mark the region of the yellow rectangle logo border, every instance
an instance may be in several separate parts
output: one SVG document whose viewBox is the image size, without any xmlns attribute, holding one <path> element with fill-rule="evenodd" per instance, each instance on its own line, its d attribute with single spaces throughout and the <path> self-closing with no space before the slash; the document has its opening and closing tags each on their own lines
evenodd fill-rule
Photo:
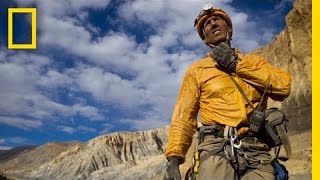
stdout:
<svg viewBox="0 0 320 180">
<path fill-rule="evenodd" d="M 8 8 L 8 49 L 36 49 L 36 28 L 37 30 L 36 23 L 36 8 Z M 13 44 L 13 13 L 31 13 L 32 35 L 32 40 L 31 44 Z"/>
</svg>

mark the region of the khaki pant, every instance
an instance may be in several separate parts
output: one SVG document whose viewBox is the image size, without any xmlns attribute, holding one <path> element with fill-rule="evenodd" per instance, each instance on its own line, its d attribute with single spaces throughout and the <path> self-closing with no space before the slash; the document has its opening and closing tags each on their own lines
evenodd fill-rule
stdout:
<svg viewBox="0 0 320 180">
<path fill-rule="evenodd" d="M 243 180 L 275 180 L 274 170 L 271 164 L 272 156 L 267 152 L 271 149 L 267 145 L 260 142 L 258 142 L 257 138 L 251 138 L 252 142 L 242 142 L 242 149 L 248 157 L 246 159 L 243 155 L 237 154 L 237 158 L 238 162 L 246 167 L 242 175 L 237 179 Z M 236 180 L 238 176 L 228 160 L 223 157 L 219 155 L 213 155 L 206 159 L 202 162 L 200 162 L 198 178 L 200 180 Z M 220 147 L 221 143 L 224 143 L 224 138 L 216 138 L 212 135 L 206 135 L 203 142 L 199 144 L 198 149 L 200 152 L 200 159 L 207 153 Z M 231 155 L 230 144 L 226 144 L 226 150 L 230 156 Z M 256 162 L 260 160 L 267 162 L 263 164 Z M 245 163 L 248 165 L 247 167 Z"/>
</svg>

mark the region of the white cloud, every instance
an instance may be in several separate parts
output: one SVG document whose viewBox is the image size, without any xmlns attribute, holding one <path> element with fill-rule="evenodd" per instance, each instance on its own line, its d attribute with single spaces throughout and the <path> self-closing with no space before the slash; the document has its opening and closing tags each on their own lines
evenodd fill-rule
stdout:
<svg viewBox="0 0 320 180">
<path fill-rule="evenodd" d="M 30 144 L 32 142 L 28 139 L 23 137 L 15 136 L 16 137 L 12 137 L 0 138 L 0 150 L 8 150 L 14 148 L 11 146 L 15 146 L 17 145 L 21 146 L 22 145 Z"/>
<path fill-rule="evenodd" d="M 93 128 L 84 126 L 82 125 L 81 125 L 77 127 L 77 131 L 85 133 L 88 132 L 93 133 L 97 132 L 97 130 Z"/>
<path fill-rule="evenodd" d="M 118 75 L 107 72 L 103 72 L 102 68 L 85 67 L 80 69 L 80 72 L 76 73 L 77 78 L 77 82 L 80 88 L 93 94 L 93 95 L 98 101 L 102 101 L 111 103 L 117 105 L 123 106 L 127 108 L 132 108 L 140 105 L 144 103 L 142 102 L 148 101 L 149 96 L 147 91 L 139 88 L 135 85 L 133 81 L 122 79 Z"/>
<path fill-rule="evenodd" d="M 29 140 L 27 138 L 21 137 L 9 137 L 7 138 L 6 138 L 8 143 L 19 144 L 24 144 L 28 142 Z"/>
<path fill-rule="evenodd" d="M 103 120 L 104 118 L 102 114 L 100 114 L 98 109 L 92 106 L 85 105 L 79 104 L 75 104 L 70 107 L 71 111 L 72 109 L 72 114 L 71 112 L 70 116 L 74 116 L 74 115 L 78 114 L 84 117 L 86 117 L 91 120 Z"/>
<path fill-rule="evenodd" d="M 69 0 L 70 3 L 72 7 L 73 7 L 77 10 L 81 9 L 82 8 L 88 8 L 101 9 L 105 7 L 109 4 L 110 0 L 93 0 L 89 1 L 85 0 Z"/>
<path fill-rule="evenodd" d="M 193 22 L 201 10 L 204 3 L 200 3 L 197 1 L 185 1 L 181 0 L 175 1 L 162 1 L 157 2 L 141 0 L 136 0 L 134 1 L 129 1 L 120 7 L 119 14 L 128 21 L 135 21 L 139 20 L 147 23 L 156 30 L 157 35 L 162 42 L 156 43 L 163 47 L 168 47 L 177 45 L 190 46 L 200 48 L 204 48 L 204 44 L 197 35 L 195 28 L 193 26 Z M 230 1 L 209 1 L 215 6 L 224 9 L 230 16 L 232 20 L 234 29 L 233 44 L 236 47 L 246 52 L 251 51 L 261 45 L 261 39 L 260 34 L 268 33 L 269 31 L 273 32 L 273 27 L 268 27 L 268 29 L 262 28 L 259 23 L 248 19 L 248 15 L 243 12 L 241 12 L 236 8 L 230 6 Z M 177 40 L 180 40 L 182 44 L 177 44 Z"/>
<path fill-rule="evenodd" d="M 7 86 L 0 86 L 0 96 L 6 104 L 0 102 L 0 111 L 9 116 L 4 117 L 0 122 L 9 124 L 7 117 L 22 114 L 27 114 L 32 118 L 15 120 L 20 126 L 25 122 L 37 122 L 32 128 L 40 127 L 44 120 L 59 114 L 61 118 L 67 118 L 78 115 L 97 120 L 106 120 L 97 107 L 86 104 L 86 100 L 69 105 L 62 104 L 54 100 L 53 94 L 57 88 L 65 88 L 72 92 L 89 92 L 97 102 L 125 110 L 139 113 L 142 118 L 125 118 L 120 121 L 124 123 L 130 123 L 134 129 L 142 129 L 161 126 L 169 122 L 176 96 L 186 68 L 195 60 L 202 57 L 208 49 L 202 42 L 193 26 L 193 22 L 204 4 L 191 0 L 165 1 L 151 1 L 141 0 L 125 1 L 118 9 L 119 20 L 123 26 L 140 22 L 152 29 L 152 34 L 144 34 L 144 26 L 138 36 L 146 36 L 146 42 L 137 42 L 135 36 L 124 30 L 120 32 L 108 31 L 96 38 L 93 34 L 101 31 L 99 27 L 95 27 L 88 20 L 89 15 L 87 9 L 103 9 L 109 5 L 110 0 L 79 1 L 73 0 L 39 1 L 33 0 L 16 0 L 22 6 L 34 3 L 38 6 L 38 27 L 42 33 L 38 36 L 38 43 L 43 47 L 62 49 L 69 55 L 82 60 L 75 67 L 64 70 L 45 68 L 53 63 L 50 59 L 41 56 L 29 55 L 25 53 L 10 55 L 0 52 L 0 83 Z M 251 50 L 259 46 L 261 42 L 273 36 L 272 28 L 263 31 L 257 23 L 250 20 L 248 15 L 229 5 L 231 0 L 211 1 L 216 6 L 225 9 L 230 15 L 233 21 L 234 29 L 233 45 L 245 51 Z M 71 134 L 79 130 L 93 132 L 93 129 L 82 126 L 75 128 L 64 126 L 59 126 L 60 130 Z M 113 126 L 108 122 L 100 133 L 108 132 Z M 102 107 L 103 111 L 109 109 Z M 139 109 L 145 106 L 149 108 Z"/>
<path fill-rule="evenodd" d="M 18 127 L 24 129 L 39 128 L 43 123 L 43 121 L 48 121 L 53 118 L 56 114 L 63 118 L 67 118 L 72 116 L 79 115 L 95 120 L 101 120 L 103 117 L 97 108 L 81 103 L 75 103 L 71 105 L 65 105 L 54 101 L 53 93 L 57 87 L 63 87 L 72 90 L 72 84 L 73 80 L 65 74 L 50 69 L 46 70 L 46 66 L 50 65 L 50 60 L 47 58 L 42 56 L 25 53 L 13 53 L 1 51 L 0 68 L 0 89 L 0 97 L 3 103 L 0 103 L 0 111 L 2 115 L 0 117 L 0 122 L 8 125 Z M 47 88 L 53 88 L 51 90 Z"/>
<path fill-rule="evenodd" d="M 70 134 L 72 134 L 76 132 L 76 129 L 72 127 L 60 125 L 56 127 L 58 128 L 57 129 L 63 132 Z"/>
<path fill-rule="evenodd" d="M 14 147 L 8 146 L 1 146 L 0 144 L 0 150 L 9 150 L 13 148 Z"/>
<path fill-rule="evenodd" d="M 147 116 L 143 118 L 139 119 L 133 119 L 129 118 L 125 119 L 121 119 L 120 122 L 127 124 L 128 123 L 130 124 L 132 129 L 135 130 L 143 130 L 155 128 L 162 127 L 168 124 L 168 122 L 163 120 L 163 119 L 166 115 L 164 116 L 159 113 L 160 112 L 155 113 L 151 112 L 153 113 L 148 113 L 152 116 Z"/>
<path fill-rule="evenodd" d="M 48 1 L 28 0 L 15 0 L 19 5 L 23 7 L 28 6 L 35 4 L 37 5 L 37 9 L 46 13 L 46 14 L 58 16 L 66 15 L 75 13 L 75 14 L 79 11 L 83 10 L 84 8 L 93 9 L 102 9 L 106 7 L 109 4 L 110 0 L 93 0 L 89 1 L 83 0 L 62 0 Z"/>
<path fill-rule="evenodd" d="M 110 130 L 115 126 L 109 123 L 105 123 L 101 125 L 103 127 L 101 131 L 99 132 L 100 136 L 101 134 L 105 134 L 110 133 Z"/>
<path fill-rule="evenodd" d="M 78 127 L 73 127 L 64 125 L 61 125 L 57 126 L 57 128 L 58 130 L 69 134 L 73 134 L 77 132 L 78 133 L 96 133 L 97 131 L 96 129 L 82 125 L 76 126 Z"/>
<path fill-rule="evenodd" d="M 50 70 L 45 73 L 47 74 L 42 75 L 40 78 L 39 85 L 49 88 L 64 87 L 72 85 L 73 81 L 74 80 L 67 75 L 59 72 L 58 72 L 54 70 Z"/>
<path fill-rule="evenodd" d="M 21 118 L 15 117 L 4 116 L 0 116 L 0 123 L 15 127 L 22 129 L 29 130 L 27 129 L 37 128 L 41 126 L 42 126 L 42 122 L 38 120 L 32 119 Z"/>
</svg>

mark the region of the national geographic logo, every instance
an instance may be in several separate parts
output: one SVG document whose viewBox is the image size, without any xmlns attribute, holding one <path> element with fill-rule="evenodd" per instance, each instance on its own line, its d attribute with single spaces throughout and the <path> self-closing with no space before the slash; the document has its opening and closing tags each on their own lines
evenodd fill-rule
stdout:
<svg viewBox="0 0 320 180">
<path fill-rule="evenodd" d="M 36 20 L 36 8 L 8 8 L 8 49 L 36 49 L 36 26 L 37 25 Z M 31 44 L 21 43 L 13 43 L 13 14 L 15 13 L 27 13 L 25 14 L 31 13 Z"/>
</svg>

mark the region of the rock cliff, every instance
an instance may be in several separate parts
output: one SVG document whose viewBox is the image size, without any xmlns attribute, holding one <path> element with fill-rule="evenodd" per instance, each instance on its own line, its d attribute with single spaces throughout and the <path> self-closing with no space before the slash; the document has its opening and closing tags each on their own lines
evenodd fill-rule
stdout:
<svg viewBox="0 0 320 180">
<path fill-rule="evenodd" d="M 290 121 L 289 128 L 291 132 L 295 133 L 312 128 L 311 127 L 311 85 L 311 67 L 312 49 L 311 44 L 312 40 L 311 25 L 311 14 L 312 5 L 311 0 L 296 0 L 293 8 L 286 17 L 286 28 L 271 42 L 265 46 L 255 50 L 253 53 L 259 54 L 269 60 L 271 64 L 286 70 L 293 76 L 291 95 L 282 103 L 274 102 L 269 103 L 283 109 Z"/>
</svg>

